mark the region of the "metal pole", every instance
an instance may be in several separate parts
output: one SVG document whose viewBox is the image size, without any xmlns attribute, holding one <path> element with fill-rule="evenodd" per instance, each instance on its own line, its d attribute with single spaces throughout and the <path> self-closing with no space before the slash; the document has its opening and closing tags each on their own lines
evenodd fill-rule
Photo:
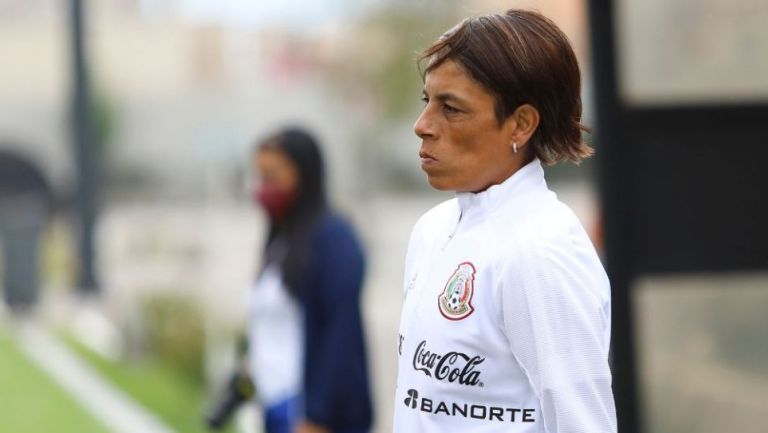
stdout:
<svg viewBox="0 0 768 433">
<path fill-rule="evenodd" d="M 633 245 L 634 223 L 632 219 L 633 200 L 632 177 L 627 171 L 632 166 L 632 149 L 621 145 L 620 133 L 624 116 L 624 108 L 618 96 L 615 17 L 614 12 L 615 0 L 589 0 L 589 9 L 597 125 L 594 132 L 598 147 L 599 174 L 605 238 L 606 268 L 611 281 L 612 293 L 612 361 L 613 385 L 618 421 L 618 431 L 622 433 L 641 433 L 643 428 L 639 412 L 634 321 L 631 289 L 635 278 Z"/>
<path fill-rule="evenodd" d="M 72 141 L 76 167 L 77 184 L 76 195 L 76 220 L 79 231 L 78 242 L 79 263 L 78 290 L 84 293 L 97 293 L 98 285 L 94 271 L 94 228 L 96 216 L 97 155 L 90 101 L 89 80 L 87 66 L 87 56 L 84 37 L 84 8 L 82 0 L 70 0 L 71 42 L 73 72 L 71 117 L 72 125 Z"/>
</svg>

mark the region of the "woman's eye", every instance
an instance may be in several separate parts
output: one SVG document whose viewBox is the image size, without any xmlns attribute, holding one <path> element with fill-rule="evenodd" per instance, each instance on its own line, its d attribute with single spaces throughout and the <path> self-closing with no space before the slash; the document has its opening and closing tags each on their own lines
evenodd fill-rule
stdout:
<svg viewBox="0 0 768 433">
<path fill-rule="evenodd" d="M 443 110 L 447 113 L 457 113 L 460 111 L 453 106 L 446 104 L 443 105 Z"/>
<path fill-rule="evenodd" d="M 425 104 L 427 104 L 429 102 L 429 98 L 428 97 L 424 95 L 425 96 L 421 96 L 420 100 Z"/>
</svg>

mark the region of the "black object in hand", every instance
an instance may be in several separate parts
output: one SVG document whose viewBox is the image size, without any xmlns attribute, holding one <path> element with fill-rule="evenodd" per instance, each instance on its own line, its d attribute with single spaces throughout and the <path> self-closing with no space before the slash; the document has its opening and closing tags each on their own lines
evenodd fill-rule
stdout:
<svg viewBox="0 0 768 433">
<path fill-rule="evenodd" d="M 210 429 L 218 430 L 223 427 L 228 421 L 231 416 L 241 404 L 253 398 L 255 391 L 253 383 L 249 376 L 245 373 L 241 371 L 236 371 L 230 378 L 226 387 L 217 403 L 205 418 Z"/>
</svg>

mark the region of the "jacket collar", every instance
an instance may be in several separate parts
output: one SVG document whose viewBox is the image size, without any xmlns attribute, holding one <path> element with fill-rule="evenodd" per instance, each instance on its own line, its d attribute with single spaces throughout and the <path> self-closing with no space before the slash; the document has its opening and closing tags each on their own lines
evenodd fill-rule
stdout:
<svg viewBox="0 0 768 433">
<path fill-rule="evenodd" d="M 539 192 L 548 190 L 544 176 L 544 172 L 539 159 L 535 159 L 520 169 L 500 184 L 494 185 L 479 193 L 463 192 L 457 193 L 461 218 L 477 213 L 485 214 L 507 206 L 513 206 L 529 193 L 539 191 Z"/>
</svg>

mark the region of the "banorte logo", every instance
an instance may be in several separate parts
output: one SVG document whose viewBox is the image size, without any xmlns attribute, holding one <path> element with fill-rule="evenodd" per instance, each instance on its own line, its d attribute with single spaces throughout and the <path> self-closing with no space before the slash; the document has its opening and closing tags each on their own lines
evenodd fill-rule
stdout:
<svg viewBox="0 0 768 433">
<path fill-rule="evenodd" d="M 419 392 L 414 389 L 409 389 L 407 392 L 408 397 L 404 400 L 404 402 L 406 406 L 412 408 L 410 409 L 414 409 L 417 407 L 418 401 L 418 393 Z"/>
<path fill-rule="evenodd" d="M 484 385 L 480 380 L 481 371 L 475 369 L 476 367 L 484 362 L 485 358 L 478 356 L 470 356 L 461 352 L 453 351 L 442 354 L 434 353 L 429 351 L 426 347 L 427 343 L 425 339 L 417 346 L 412 363 L 414 370 L 423 372 L 426 375 L 440 381 L 446 381 L 450 383 L 458 383 L 462 385 L 483 387 Z"/>
<path fill-rule="evenodd" d="M 536 409 L 532 408 L 525 408 L 498 406 L 479 404 L 472 404 L 464 402 L 458 402 L 435 400 L 424 396 L 420 398 L 418 390 L 412 389 L 407 389 L 407 397 L 403 400 L 405 405 L 409 409 L 431 414 L 451 417 L 470 418 L 480 420 L 516 423 L 520 422 L 525 423 L 532 423 L 536 422 Z"/>
</svg>

